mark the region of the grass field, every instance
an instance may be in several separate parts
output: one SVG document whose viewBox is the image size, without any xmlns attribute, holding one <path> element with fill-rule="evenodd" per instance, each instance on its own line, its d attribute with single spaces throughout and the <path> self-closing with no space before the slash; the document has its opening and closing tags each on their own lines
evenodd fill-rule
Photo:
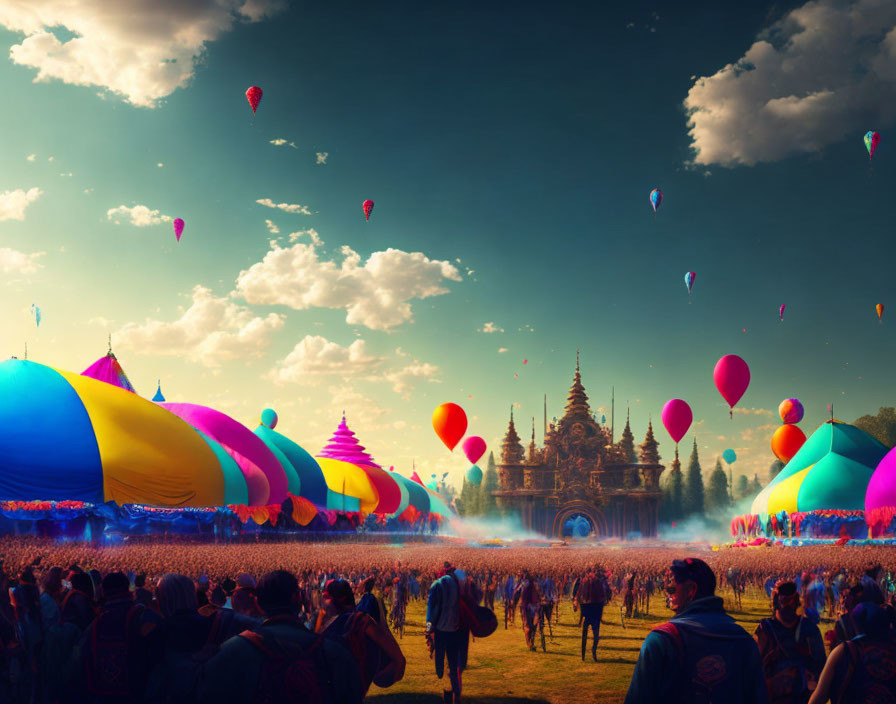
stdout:
<svg viewBox="0 0 896 704">
<path fill-rule="evenodd" d="M 673 613 L 665 608 L 662 598 L 651 600 L 650 615 L 626 620 L 626 628 L 621 627 L 618 598 L 605 609 L 596 663 L 591 659 L 589 638 L 587 660 L 582 663 L 578 614 L 573 612 L 570 601 L 561 602 L 560 625 L 553 624 L 553 639 L 547 637 L 547 652 L 527 650 L 518 617 L 516 625 L 505 630 L 503 624 L 503 607 L 498 604 L 499 628 L 491 637 L 471 643 L 468 669 L 463 674 L 464 700 L 473 704 L 521 704 L 530 703 L 573 704 L 598 702 L 611 704 L 623 701 L 642 641 L 652 627 L 667 620 Z M 442 682 L 436 678 L 424 639 L 425 610 L 423 601 L 410 604 L 405 634 L 400 643 L 407 660 L 407 668 L 404 680 L 388 690 L 371 689 L 368 700 L 377 704 L 435 704 L 442 701 L 443 681 L 447 688 L 447 675 Z M 762 617 L 769 615 L 768 601 L 764 593 L 752 592 L 744 599 L 743 612 L 728 610 L 751 635 Z M 833 626 L 831 622 L 823 620 L 820 626 L 823 634 Z M 734 602 L 726 598 L 726 609 Z"/>
</svg>

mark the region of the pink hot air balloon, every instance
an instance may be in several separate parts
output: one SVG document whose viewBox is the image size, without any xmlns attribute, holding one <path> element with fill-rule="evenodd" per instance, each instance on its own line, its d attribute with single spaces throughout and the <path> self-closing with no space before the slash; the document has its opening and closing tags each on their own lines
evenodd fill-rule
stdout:
<svg viewBox="0 0 896 704">
<path fill-rule="evenodd" d="M 362 209 L 366 219 L 368 221 L 374 207 L 374 201 L 368 199 L 362 202 Z"/>
<path fill-rule="evenodd" d="M 475 465 L 484 454 L 487 447 L 486 442 L 480 436 L 470 436 L 465 439 L 462 446 L 465 455 L 470 463 Z"/>
<path fill-rule="evenodd" d="M 263 94 L 263 92 L 261 88 L 257 86 L 252 86 L 246 90 L 246 97 L 251 107 L 254 116 Z"/>
<path fill-rule="evenodd" d="M 184 220 L 180 218 L 176 218 L 173 222 L 173 227 L 176 238 L 179 243 L 185 224 Z"/>
<path fill-rule="evenodd" d="M 779 317 L 781 322 L 783 322 L 783 318 L 784 312 L 786 308 L 786 304 L 781 304 L 779 310 Z"/>
<path fill-rule="evenodd" d="M 729 416 L 733 418 L 733 408 L 743 396 L 750 383 L 750 372 L 747 363 L 737 355 L 726 355 L 717 362 L 713 374 L 716 387 L 728 404 L 730 408 Z"/>
<path fill-rule="evenodd" d="M 684 400 L 678 399 L 671 399 L 663 406 L 661 417 L 664 426 L 676 445 L 687 432 L 693 420 L 693 416 L 691 408 Z"/>
</svg>

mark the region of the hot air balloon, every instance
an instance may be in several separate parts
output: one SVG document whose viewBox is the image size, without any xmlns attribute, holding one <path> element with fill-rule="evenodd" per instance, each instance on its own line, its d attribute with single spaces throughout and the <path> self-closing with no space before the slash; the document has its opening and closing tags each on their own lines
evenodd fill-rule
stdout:
<svg viewBox="0 0 896 704">
<path fill-rule="evenodd" d="M 32 303 L 30 311 L 34 318 L 35 319 L 36 327 L 40 328 L 39 327 L 42 317 L 41 311 L 39 307 Z"/>
<path fill-rule="evenodd" d="M 663 192 L 659 189 L 655 189 L 650 192 L 649 199 L 655 213 L 657 212 L 662 202 L 663 198 Z"/>
<path fill-rule="evenodd" d="M 464 435 L 467 428 L 467 418 L 465 412 L 459 405 L 452 403 L 444 403 L 436 408 L 432 417 L 432 424 L 436 433 L 448 449 L 452 451 Z"/>
<path fill-rule="evenodd" d="M 362 210 L 364 214 L 367 221 L 368 221 L 374 207 L 374 201 L 368 199 L 362 202 Z"/>
<path fill-rule="evenodd" d="M 786 307 L 786 304 L 781 304 L 779 310 L 779 318 L 782 323 L 783 321 L 783 317 L 784 311 Z"/>
<path fill-rule="evenodd" d="M 272 430 L 276 428 L 278 421 L 278 414 L 272 408 L 267 408 L 262 411 L 261 416 L 261 425 Z"/>
<path fill-rule="evenodd" d="M 470 436 L 464 440 L 462 447 L 466 457 L 471 464 L 475 465 L 484 454 L 487 446 L 485 441 L 481 437 L 475 436 Z"/>
<path fill-rule="evenodd" d="M 688 291 L 689 297 L 696 277 L 696 272 L 690 271 L 685 274 L 684 279 L 686 286 Z"/>
<path fill-rule="evenodd" d="M 803 406 L 799 400 L 795 398 L 783 400 L 779 406 L 779 414 L 782 420 L 786 424 L 792 424 L 799 423 L 802 419 L 804 414 L 804 410 Z"/>
<path fill-rule="evenodd" d="M 729 448 L 723 452 L 722 457 L 729 465 L 734 463 L 737 458 L 736 454 L 734 450 Z"/>
<path fill-rule="evenodd" d="M 263 95 L 263 92 L 261 88 L 257 86 L 252 86 L 246 90 L 246 97 L 251 107 L 253 114 L 253 121 L 258 106 Z"/>
<path fill-rule="evenodd" d="M 868 131 L 864 136 L 864 142 L 869 155 L 869 162 L 873 157 L 873 155 L 881 139 L 879 133 L 872 131 Z"/>
<path fill-rule="evenodd" d="M 777 458 L 786 464 L 793 457 L 806 441 L 806 437 L 802 431 L 796 425 L 790 424 L 785 424 L 778 428 L 773 435 L 771 442 L 771 447 L 773 452 Z"/>
<path fill-rule="evenodd" d="M 176 218 L 173 222 L 174 233 L 178 242 L 180 240 L 185 224 L 184 220 L 180 218 Z"/>
<path fill-rule="evenodd" d="M 473 464 L 466 472 L 466 478 L 469 483 L 473 485 L 480 485 L 483 477 L 483 472 L 477 465 Z"/>
<path fill-rule="evenodd" d="M 880 303 L 879 302 L 876 306 L 876 310 L 880 323 L 882 320 L 882 314 L 884 310 L 884 305 Z"/>
<path fill-rule="evenodd" d="M 686 402 L 680 399 L 671 399 L 663 406 L 661 417 L 664 426 L 676 445 L 687 432 L 693 420 L 692 410 Z"/>
<path fill-rule="evenodd" d="M 750 372 L 747 363 L 737 355 L 726 355 L 717 362 L 713 374 L 716 387 L 730 407 L 729 417 L 733 418 L 733 408 L 742 397 L 750 383 Z"/>
</svg>

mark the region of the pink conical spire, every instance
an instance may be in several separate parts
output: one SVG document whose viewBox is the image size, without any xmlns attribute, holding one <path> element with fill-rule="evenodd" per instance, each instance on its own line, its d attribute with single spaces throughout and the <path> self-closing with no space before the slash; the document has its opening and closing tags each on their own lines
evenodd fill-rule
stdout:
<svg viewBox="0 0 896 704">
<path fill-rule="evenodd" d="M 328 443 L 320 452 L 318 456 L 366 466 L 379 467 L 356 438 L 354 432 L 348 428 L 344 411 L 342 420 Z"/>
</svg>

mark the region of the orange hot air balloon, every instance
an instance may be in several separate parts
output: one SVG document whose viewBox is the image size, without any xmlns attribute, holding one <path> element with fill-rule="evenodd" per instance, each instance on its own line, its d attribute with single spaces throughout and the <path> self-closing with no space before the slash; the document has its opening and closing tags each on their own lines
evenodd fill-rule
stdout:
<svg viewBox="0 0 896 704">
<path fill-rule="evenodd" d="M 436 433 L 451 452 L 463 437 L 467 429 L 467 418 L 465 412 L 459 405 L 452 403 L 444 403 L 436 408 L 432 417 L 432 424 Z"/>
<path fill-rule="evenodd" d="M 876 306 L 876 311 L 879 319 L 879 323 L 882 319 L 882 314 L 884 310 L 884 305 L 880 303 L 879 302 Z"/>
<path fill-rule="evenodd" d="M 791 424 L 785 424 L 778 428 L 772 437 L 771 446 L 773 452 L 779 460 L 785 463 L 789 462 L 806 441 L 806 437 L 802 431 L 795 425 Z"/>
</svg>

